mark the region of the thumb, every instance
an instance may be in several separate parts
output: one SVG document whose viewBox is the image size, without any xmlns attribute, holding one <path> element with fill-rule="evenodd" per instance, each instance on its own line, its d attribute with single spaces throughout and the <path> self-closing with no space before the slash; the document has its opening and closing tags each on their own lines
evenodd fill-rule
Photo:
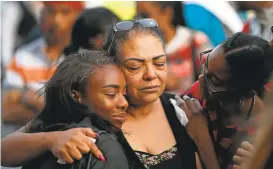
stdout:
<svg viewBox="0 0 273 169">
<path fill-rule="evenodd" d="M 97 134 L 90 128 L 82 128 L 82 130 L 83 134 L 89 137 L 96 138 L 97 136 Z"/>
</svg>

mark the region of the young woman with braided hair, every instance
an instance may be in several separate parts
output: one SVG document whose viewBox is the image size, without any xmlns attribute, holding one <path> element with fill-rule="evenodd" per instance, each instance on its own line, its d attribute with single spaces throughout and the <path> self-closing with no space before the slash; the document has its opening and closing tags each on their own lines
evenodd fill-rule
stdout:
<svg viewBox="0 0 273 169">
<path fill-rule="evenodd" d="M 218 159 L 221 161 L 221 168 L 233 167 L 233 158 L 234 154 L 246 136 L 252 133 L 251 127 L 244 126 L 248 121 L 251 116 L 256 114 L 263 106 L 263 95 L 270 78 L 273 68 L 273 48 L 269 44 L 269 42 L 261 38 L 241 33 L 237 33 L 228 39 L 222 44 L 218 46 L 214 49 L 201 54 L 201 60 L 203 60 L 205 53 L 207 56 L 202 66 L 202 71 L 199 79 L 186 94 L 199 98 L 208 114 L 209 124 Z"/>
</svg>

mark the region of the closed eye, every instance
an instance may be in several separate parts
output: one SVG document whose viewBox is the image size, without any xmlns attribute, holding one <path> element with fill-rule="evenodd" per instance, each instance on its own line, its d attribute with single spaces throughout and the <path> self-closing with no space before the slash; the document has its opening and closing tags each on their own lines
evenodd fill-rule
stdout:
<svg viewBox="0 0 273 169">
<path fill-rule="evenodd" d="M 165 66 L 166 62 L 161 62 L 163 63 L 155 63 L 156 66 L 161 66 L 159 67 Z"/>
<path fill-rule="evenodd" d="M 128 69 L 132 70 L 136 70 L 140 68 L 140 66 L 138 67 L 128 67 Z"/>
<path fill-rule="evenodd" d="M 116 95 L 116 93 L 108 93 L 104 94 L 107 95 L 109 97 L 115 97 Z"/>
</svg>

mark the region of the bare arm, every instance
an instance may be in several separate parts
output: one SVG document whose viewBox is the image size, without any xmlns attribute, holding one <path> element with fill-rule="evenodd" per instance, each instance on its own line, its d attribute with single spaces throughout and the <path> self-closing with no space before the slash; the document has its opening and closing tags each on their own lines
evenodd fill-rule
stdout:
<svg viewBox="0 0 273 169">
<path fill-rule="evenodd" d="M 78 160 L 82 158 L 82 154 L 87 153 L 90 151 L 99 159 L 104 156 L 102 154 L 95 144 L 90 141 L 90 137 L 96 138 L 96 134 L 89 128 L 76 128 L 64 131 L 49 132 L 33 133 L 26 133 L 25 126 L 17 131 L 5 137 L 1 141 L 1 147 L 2 145 L 1 154 L 1 165 L 11 167 L 20 166 L 37 157 L 43 153 L 47 151 L 51 151 L 58 159 L 62 159 L 68 163 L 73 163 L 74 159 Z"/>
<path fill-rule="evenodd" d="M 188 123 L 186 124 L 186 128 L 188 133 L 195 143 L 199 151 L 200 158 L 201 158 L 205 165 L 207 169 L 220 169 L 219 163 L 218 161 L 215 153 L 213 144 L 208 130 L 207 121 L 202 112 L 203 110 L 200 104 L 197 99 L 193 99 L 188 97 L 189 96 L 184 96 L 182 100 L 179 96 L 175 96 L 177 103 L 180 107 L 185 113 L 188 119 Z M 200 168 L 199 166 L 198 169 Z"/>
<path fill-rule="evenodd" d="M 23 163 L 27 162 L 32 159 L 39 156 L 39 155 L 48 150 L 50 150 L 50 139 L 48 139 L 55 135 L 52 133 L 54 132 L 45 134 L 46 133 L 26 133 L 24 129 L 26 127 L 24 127 L 8 135 L 1 140 L 1 165 L 10 167 L 14 167 L 23 165 Z"/>
<path fill-rule="evenodd" d="M 195 141 L 199 152 L 200 157 L 204 163 L 206 167 L 206 168 L 211 169 L 220 169 L 219 163 L 216 156 L 214 149 L 209 133 L 207 131 L 207 134 L 204 134 L 202 138 L 203 139 L 199 141 Z"/>
</svg>

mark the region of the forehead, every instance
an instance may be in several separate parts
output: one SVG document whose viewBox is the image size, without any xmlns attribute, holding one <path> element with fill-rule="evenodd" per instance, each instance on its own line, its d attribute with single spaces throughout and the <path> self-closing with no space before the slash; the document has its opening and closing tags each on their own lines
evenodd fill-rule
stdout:
<svg viewBox="0 0 273 169">
<path fill-rule="evenodd" d="M 118 66 L 114 64 L 107 64 L 109 65 L 104 65 L 101 67 L 96 67 L 94 70 L 94 75 L 93 73 L 90 77 L 89 75 L 89 82 L 93 84 L 100 85 L 104 85 L 102 86 L 109 84 L 118 84 L 125 83 L 125 77 L 124 75 Z"/>
<path fill-rule="evenodd" d="M 222 71 L 224 72 L 228 71 L 228 65 L 226 61 L 224 55 L 224 51 L 223 49 L 220 45 L 218 46 L 214 49 L 213 50 L 208 56 L 208 67 L 209 71 L 214 72 Z"/>
<path fill-rule="evenodd" d="M 62 3 L 59 3 L 55 4 L 47 4 L 44 6 L 46 10 L 51 10 L 49 9 L 54 10 L 75 10 L 70 6 Z"/>
<path fill-rule="evenodd" d="M 161 41 L 153 35 L 145 34 L 142 35 L 138 33 L 138 34 L 129 40 L 123 42 L 123 43 L 121 46 L 121 54 L 120 59 L 122 60 L 126 60 L 132 58 L 137 58 L 145 60 L 149 60 L 156 56 L 163 55 L 165 54 L 164 49 L 164 48 Z"/>
</svg>

